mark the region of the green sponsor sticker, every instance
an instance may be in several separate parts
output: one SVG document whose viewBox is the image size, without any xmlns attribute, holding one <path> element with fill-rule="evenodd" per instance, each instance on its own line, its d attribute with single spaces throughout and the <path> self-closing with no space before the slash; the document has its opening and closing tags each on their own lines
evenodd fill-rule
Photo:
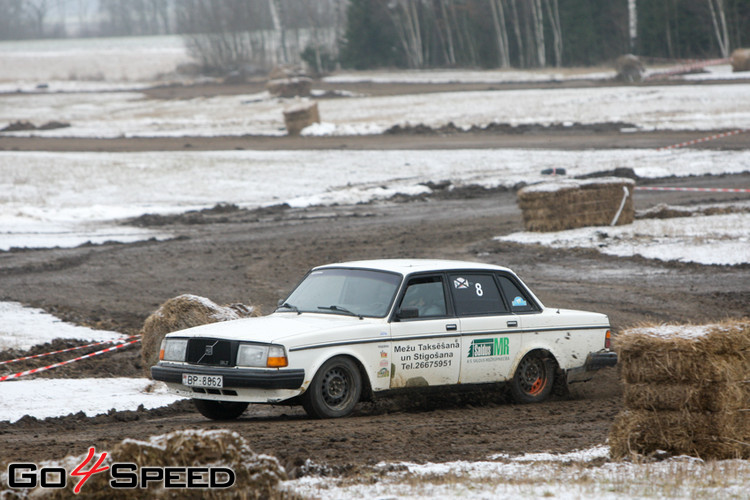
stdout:
<svg viewBox="0 0 750 500">
<path fill-rule="evenodd" d="M 499 356 L 509 355 L 509 339 L 506 337 L 497 338 L 479 339 L 473 340 L 469 348 L 468 358 L 482 357 Z"/>
</svg>

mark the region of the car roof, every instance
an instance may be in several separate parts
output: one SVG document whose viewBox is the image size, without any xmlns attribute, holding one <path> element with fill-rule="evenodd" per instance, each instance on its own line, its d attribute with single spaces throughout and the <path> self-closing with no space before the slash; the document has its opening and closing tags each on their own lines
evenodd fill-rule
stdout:
<svg viewBox="0 0 750 500">
<path fill-rule="evenodd" d="M 424 259 L 378 259 L 376 260 L 366 260 L 343 262 L 316 267 L 315 269 L 319 269 L 341 267 L 354 268 L 373 269 L 398 273 L 404 275 L 419 272 L 457 270 L 471 270 L 512 271 L 505 267 L 482 263 L 452 260 Z"/>
</svg>

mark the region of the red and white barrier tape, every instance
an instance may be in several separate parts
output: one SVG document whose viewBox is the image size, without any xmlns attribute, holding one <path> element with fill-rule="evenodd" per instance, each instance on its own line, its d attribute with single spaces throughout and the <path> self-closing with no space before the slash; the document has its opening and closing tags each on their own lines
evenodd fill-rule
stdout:
<svg viewBox="0 0 750 500">
<path fill-rule="evenodd" d="M 134 340 L 92 353 L 69 360 L 38 368 L 0 377 L 0 382 L 1 382 L 48 370 L 69 364 L 78 361 L 123 348 L 141 341 L 141 338 Z"/>
<path fill-rule="evenodd" d="M 659 148 L 655 149 L 658 151 L 662 151 L 684 147 L 704 142 L 706 142 L 743 133 L 750 131 L 750 129 L 738 129 L 733 131 L 717 134 L 710 136 L 698 139 Z"/>
<path fill-rule="evenodd" d="M 0 365 L 44 357 L 56 354 L 82 349 L 99 345 L 123 342 L 129 339 L 140 337 L 140 335 L 135 335 L 133 336 L 125 337 L 93 343 L 85 345 L 68 348 L 56 351 L 32 355 L 14 359 L 2 361 L 0 361 Z"/>
<path fill-rule="evenodd" d="M 698 188 L 676 187 L 642 187 L 638 186 L 640 187 L 635 187 L 636 190 L 659 191 L 673 191 L 696 192 L 716 192 L 739 193 L 750 193 L 750 189 L 719 188 Z"/>
<path fill-rule="evenodd" d="M 646 79 L 657 79 L 670 76 L 686 73 L 709 66 L 724 64 L 731 62 L 731 58 L 721 58 L 723 59 L 718 59 L 699 61 L 689 64 L 682 65 L 678 67 L 663 71 L 651 73 Z"/>
</svg>

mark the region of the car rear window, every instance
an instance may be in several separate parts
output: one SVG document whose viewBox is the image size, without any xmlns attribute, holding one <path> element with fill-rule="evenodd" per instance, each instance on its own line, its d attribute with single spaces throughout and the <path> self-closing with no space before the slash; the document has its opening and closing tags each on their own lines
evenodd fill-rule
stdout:
<svg viewBox="0 0 750 500">
<path fill-rule="evenodd" d="M 499 314 L 509 312 L 502 299 L 494 278 L 491 274 L 462 274 L 451 274 L 449 278 L 456 311 L 459 316 L 480 315 Z"/>
</svg>

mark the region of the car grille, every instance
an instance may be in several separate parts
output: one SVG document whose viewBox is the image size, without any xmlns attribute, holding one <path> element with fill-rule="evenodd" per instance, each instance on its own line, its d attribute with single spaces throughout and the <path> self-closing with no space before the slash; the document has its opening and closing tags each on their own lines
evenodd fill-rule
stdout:
<svg viewBox="0 0 750 500">
<path fill-rule="evenodd" d="M 187 357 L 187 362 L 196 364 L 222 366 L 234 366 L 235 353 L 233 353 L 232 343 L 230 341 L 214 339 L 195 338 L 188 340 Z"/>
</svg>

